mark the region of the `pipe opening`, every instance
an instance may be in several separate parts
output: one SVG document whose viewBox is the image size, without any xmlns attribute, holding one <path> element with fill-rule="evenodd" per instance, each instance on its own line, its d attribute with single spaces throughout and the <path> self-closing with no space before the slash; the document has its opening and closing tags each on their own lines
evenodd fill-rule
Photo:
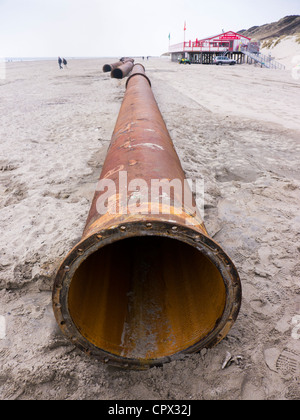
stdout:
<svg viewBox="0 0 300 420">
<path fill-rule="evenodd" d="M 111 65 L 107 64 L 106 63 L 103 67 L 103 72 L 110 72 L 112 70 Z"/>
<path fill-rule="evenodd" d="M 112 70 L 112 77 L 118 79 L 122 79 L 124 76 L 122 70 L 118 68 L 116 68 Z"/>
<path fill-rule="evenodd" d="M 226 288 L 219 270 L 206 256 L 194 247 L 175 239 L 156 236 L 144 236 L 124 239 L 105 246 L 88 257 L 78 268 L 71 281 L 68 296 L 68 309 L 72 320 L 83 337 L 101 350 L 123 358 L 152 360 L 169 356 L 187 349 L 206 337 L 216 326 L 223 314 L 226 301 Z"/>
</svg>

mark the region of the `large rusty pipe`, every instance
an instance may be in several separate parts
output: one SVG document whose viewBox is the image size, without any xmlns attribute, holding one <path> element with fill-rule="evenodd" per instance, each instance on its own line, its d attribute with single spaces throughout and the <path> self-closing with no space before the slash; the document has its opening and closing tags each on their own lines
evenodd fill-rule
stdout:
<svg viewBox="0 0 300 420">
<path fill-rule="evenodd" d="M 103 72 L 110 72 L 116 68 L 122 65 L 123 63 L 123 61 L 119 61 L 111 64 L 105 64 L 103 67 Z"/>
<path fill-rule="evenodd" d="M 103 67 L 103 72 L 111 72 L 115 69 L 119 67 L 125 63 L 127 62 L 131 62 L 134 63 L 134 59 L 126 57 L 123 57 L 117 62 L 110 64 L 105 64 Z"/>
<path fill-rule="evenodd" d="M 183 204 L 180 197 L 180 189 L 170 188 L 167 193 L 163 186 L 176 179 L 180 185 L 185 185 L 185 175 L 163 119 L 156 102 L 148 79 L 142 65 L 135 65 L 127 83 L 127 88 L 81 241 L 74 248 L 65 259 L 58 271 L 53 290 L 53 307 L 58 324 L 69 339 L 88 354 L 96 357 L 105 363 L 136 369 L 142 369 L 163 364 L 217 344 L 227 335 L 238 315 L 241 302 L 241 286 L 239 276 L 231 260 L 217 243 L 210 238 L 199 215 Z M 161 180 L 158 198 L 148 194 L 155 180 Z M 170 197 L 169 203 L 162 199 Z"/>
<path fill-rule="evenodd" d="M 129 61 L 125 61 L 122 65 L 118 67 L 113 69 L 111 73 L 111 77 L 114 78 L 118 79 L 122 79 L 128 75 L 131 72 L 134 65 L 134 64 L 133 60 L 127 60 Z"/>
</svg>

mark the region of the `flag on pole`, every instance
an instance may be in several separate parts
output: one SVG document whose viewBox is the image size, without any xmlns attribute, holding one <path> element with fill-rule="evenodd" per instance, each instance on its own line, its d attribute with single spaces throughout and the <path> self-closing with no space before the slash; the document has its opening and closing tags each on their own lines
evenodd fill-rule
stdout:
<svg viewBox="0 0 300 420">
<path fill-rule="evenodd" d="M 171 34 L 169 33 L 168 39 L 170 40 L 171 38 Z"/>
<path fill-rule="evenodd" d="M 186 25 L 186 20 L 184 23 L 184 30 L 185 32 L 187 28 Z"/>
</svg>

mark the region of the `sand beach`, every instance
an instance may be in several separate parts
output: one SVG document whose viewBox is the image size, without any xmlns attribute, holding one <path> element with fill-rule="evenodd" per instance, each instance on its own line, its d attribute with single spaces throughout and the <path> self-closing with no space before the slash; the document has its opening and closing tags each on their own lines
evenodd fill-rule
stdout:
<svg viewBox="0 0 300 420">
<path fill-rule="evenodd" d="M 205 187 L 205 224 L 209 233 L 229 254 L 239 271 L 243 288 L 243 300 L 240 314 L 228 336 L 216 347 L 146 372 L 124 371 L 103 365 L 79 351 L 61 333 L 54 319 L 51 297 L 54 276 L 62 259 L 80 239 L 123 98 L 126 80 L 114 80 L 101 71 L 104 63 L 116 61 L 104 59 L 69 60 L 67 69 L 60 70 L 56 61 L 10 62 L 6 64 L 6 78 L 0 80 L 0 392 L 0 399 L 11 400 L 39 399 L 162 400 L 300 400 L 300 167 L 300 80 L 292 72 L 292 66 L 284 70 L 270 70 L 247 64 L 227 67 L 198 65 L 182 66 L 164 57 L 141 60 L 151 81 L 154 94 L 188 179 L 203 178 Z"/>
</svg>

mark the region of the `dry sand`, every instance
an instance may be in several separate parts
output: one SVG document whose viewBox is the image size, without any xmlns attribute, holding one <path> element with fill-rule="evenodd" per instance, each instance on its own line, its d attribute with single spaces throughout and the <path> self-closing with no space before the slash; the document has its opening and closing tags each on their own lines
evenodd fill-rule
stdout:
<svg viewBox="0 0 300 420">
<path fill-rule="evenodd" d="M 56 327 L 51 305 L 51 290 L 54 274 L 62 258 L 80 238 L 124 93 L 125 81 L 112 80 L 101 71 L 104 60 L 70 60 L 69 69 L 59 70 L 56 62 L 7 63 L 7 80 L 0 80 L 0 230 L 0 399 L 170 399 L 224 400 L 241 399 L 300 399 L 300 213 L 300 118 L 300 81 L 294 80 L 290 71 L 275 71 L 247 65 L 231 67 L 197 66 L 180 66 L 165 59 L 152 59 L 144 63 L 158 103 L 188 178 L 204 177 L 205 183 L 205 222 L 208 230 L 233 259 L 239 271 L 243 286 L 243 303 L 239 318 L 226 339 L 216 347 L 167 365 L 144 372 L 121 371 L 100 364 L 74 348 Z"/>
</svg>

